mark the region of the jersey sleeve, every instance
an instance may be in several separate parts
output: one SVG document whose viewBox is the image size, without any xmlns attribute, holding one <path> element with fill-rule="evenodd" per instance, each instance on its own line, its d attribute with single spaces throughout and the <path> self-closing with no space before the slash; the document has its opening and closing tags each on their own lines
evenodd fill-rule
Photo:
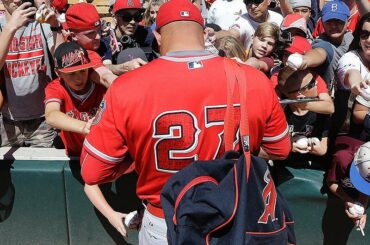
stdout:
<svg viewBox="0 0 370 245">
<path fill-rule="evenodd" d="M 266 125 L 261 147 L 265 150 L 268 154 L 283 157 L 288 157 L 290 150 L 290 138 L 288 132 L 288 126 L 285 115 L 276 95 L 275 91 L 271 88 L 271 101 L 272 99 L 271 108 L 271 112 L 269 117 L 267 118 Z"/>
<path fill-rule="evenodd" d="M 59 83 L 59 79 L 55 79 L 57 80 L 54 80 L 50 83 L 49 83 L 45 89 L 45 99 L 44 101 L 45 105 L 50 102 L 56 102 L 60 104 L 64 103 L 63 102 L 63 94 L 62 87 Z"/>
<path fill-rule="evenodd" d="M 101 103 L 92 125 L 89 135 L 85 139 L 83 148 L 85 153 L 85 159 L 81 156 L 81 172 L 84 180 L 90 183 L 101 183 L 109 181 L 115 178 L 123 168 L 129 167 L 129 164 L 125 163 L 126 154 L 128 149 L 126 145 L 125 140 L 122 133 L 119 129 L 119 125 L 116 124 L 119 110 L 119 103 L 117 103 L 117 97 L 113 96 L 112 89 L 109 89 Z"/>
</svg>

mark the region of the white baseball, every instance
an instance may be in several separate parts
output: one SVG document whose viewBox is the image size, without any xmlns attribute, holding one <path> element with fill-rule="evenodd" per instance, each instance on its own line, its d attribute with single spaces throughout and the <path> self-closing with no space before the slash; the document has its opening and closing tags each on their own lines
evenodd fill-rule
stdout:
<svg viewBox="0 0 370 245">
<path fill-rule="evenodd" d="M 360 93 L 360 94 L 364 99 L 369 100 L 370 100 L 370 86 L 367 86 L 367 88 L 362 88 L 362 89 Z"/>
<path fill-rule="evenodd" d="M 300 66 L 301 66 L 303 62 L 303 58 L 301 54 L 295 53 L 293 54 L 292 54 L 288 57 L 287 62 L 286 62 L 289 67 L 295 70 L 298 70 Z"/>
<path fill-rule="evenodd" d="M 134 218 L 137 214 L 137 211 L 133 211 L 126 215 L 124 222 L 127 227 L 131 227 L 130 226 L 132 222 L 133 220 L 134 222 Z"/>
<path fill-rule="evenodd" d="M 349 208 L 349 212 L 353 215 L 357 215 L 358 216 L 363 215 L 365 210 L 364 209 L 364 208 L 361 203 L 357 202 L 353 205 L 353 206 Z"/>
<path fill-rule="evenodd" d="M 308 139 L 304 136 L 300 136 L 302 137 L 298 137 L 295 141 L 296 145 L 300 148 L 307 148 L 308 146 Z"/>
</svg>

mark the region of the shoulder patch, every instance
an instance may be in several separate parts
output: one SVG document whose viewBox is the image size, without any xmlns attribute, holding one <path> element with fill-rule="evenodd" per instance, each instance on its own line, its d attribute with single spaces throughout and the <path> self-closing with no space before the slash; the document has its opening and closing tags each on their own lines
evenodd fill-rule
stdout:
<svg viewBox="0 0 370 245">
<path fill-rule="evenodd" d="M 96 125 L 100 122 L 103 112 L 105 111 L 106 105 L 105 99 L 103 98 L 100 104 L 97 112 L 92 123 L 92 125 Z"/>
</svg>

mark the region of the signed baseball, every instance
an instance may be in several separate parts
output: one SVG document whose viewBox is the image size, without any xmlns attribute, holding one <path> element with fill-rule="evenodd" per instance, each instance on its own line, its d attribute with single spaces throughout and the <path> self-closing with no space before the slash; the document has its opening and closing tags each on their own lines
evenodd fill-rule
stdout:
<svg viewBox="0 0 370 245">
<path fill-rule="evenodd" d="M 353 205 L 353 206 L 349 208 L 349 211 L 351 214 L 359 216 L 364 214 L 364 208 L 361 203 L 357 202 Z"/>
<path fill-rule="evenodd" d="M 292 54 L 288 57 L 287 62 L 286 62 L 289 67 L 295 70 L 298 70 L 301 65 L 302 65 L 303 61 L 302 55 L 297 53 L 293 53 L 295 54 Z"/>
<path fill-rule="evenodd" d="M 298 136 L 300 137 L 296 137 L 295 140 L 296 145 L 300 148 L 307 148 L 308 146 L 308 141 L 307 137 L 303 136 Z"/>
</svg>

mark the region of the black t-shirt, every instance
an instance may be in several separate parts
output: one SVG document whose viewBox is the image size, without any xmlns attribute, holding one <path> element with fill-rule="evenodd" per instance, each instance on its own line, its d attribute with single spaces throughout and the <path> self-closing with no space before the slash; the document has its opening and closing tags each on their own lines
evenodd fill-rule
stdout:
<svg viewBox="0 0 370 245">
<path fill-rule="evenodd" d="M 294 133 L 304 135 L 309 138 L 314 137 L 321 139 L 328 136 L 328 132 L 330 127 L 330 116 L 309 111 L 304 115 L 297 115 L 292 112 L 288 105 L 285 109 L 285 113 L 286 117 L 289 127 L 289 131 L 291 134 Z"/>
</svg>

